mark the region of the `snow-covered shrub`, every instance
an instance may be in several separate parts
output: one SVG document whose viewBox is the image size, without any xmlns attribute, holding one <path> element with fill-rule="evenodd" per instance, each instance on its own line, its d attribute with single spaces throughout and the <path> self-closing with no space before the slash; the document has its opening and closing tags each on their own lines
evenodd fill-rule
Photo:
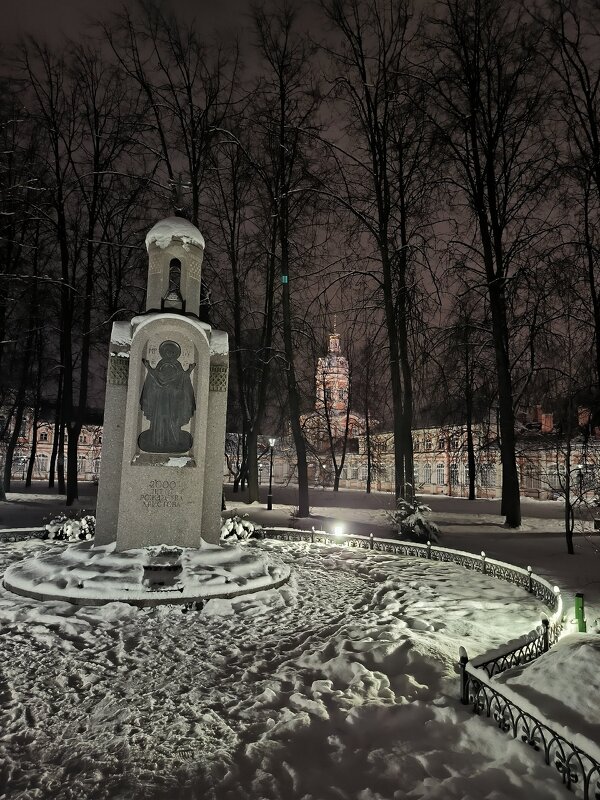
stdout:
<svg viewBox="0 0 600 800">
<path fill-rule="evenodd" d="M 221 530 L 221 541 L 237 541 L 261 538 L 263 528 L 247 519 L 247 515 L 242 516 L 236 515 L 225 520 L 222 525 Z"/>
<path fill-rule="evenodd" d="M 68 541 L 79 541 L 93 539 L 95 532 L 95 516 L 84 514 L 79 518 L 69 518 L 64 514 L 60 514 L 46 522 L 44 526 L 46 531 L 44 539 Z"/>
<path fill-rule="evenodd" d="M 386 511 L 385 514 L 395 527 L 399 538 L 424 543 L 428 541 L 437 542 L 440 532 L 438 526 L 426 516 L 431 513 L 431 508 L 418 499 L 408 500 L 400 498 L 396 509 L 392 511 Z"/>
</svg>

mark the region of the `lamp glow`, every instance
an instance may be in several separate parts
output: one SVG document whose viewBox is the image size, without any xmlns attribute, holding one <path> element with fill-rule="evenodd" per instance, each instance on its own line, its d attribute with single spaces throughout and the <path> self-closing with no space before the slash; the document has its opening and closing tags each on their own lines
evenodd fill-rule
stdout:
<svg viewBox="0 0 600 800">
<path fill-rule="evenodd" d="M 339 536 L 343 535 L 343 526 L 340 524 L 336 524 L 334 527 L 333 532 L 335 536 Z"/>
</svg>

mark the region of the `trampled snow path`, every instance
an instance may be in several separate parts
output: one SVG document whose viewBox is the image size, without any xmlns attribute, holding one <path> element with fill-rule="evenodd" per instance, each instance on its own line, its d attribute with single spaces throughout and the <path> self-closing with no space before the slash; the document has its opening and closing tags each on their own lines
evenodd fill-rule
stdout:
<svg viewBox="0 0 600 800">
<path fill-rule="evenodd" d="M 232 601 L 210 601 L 203 611 L 184 613 L 174 605 L 141 611 L 120 603 L 78 609 L 65 603 L 40 603 L 0 592 L 0 798 L 74 798 L 214 799 L 382 800 L 386 798 L 559 798 L 567 795 L 552 773 L 530 749 L 508 738 L 458 704 L 455 662 L 461 643 L 473 655 L 530 629 L 543 613 L 538 601 L 515 587 L 452 565 L 309 545 L 266 542 L 260 545 L 293 567 L 295 577 L 287 587 Z M 0 571 L 16 559 L 59 545 L 30 542 L 0 546 Z"/>
</svg>

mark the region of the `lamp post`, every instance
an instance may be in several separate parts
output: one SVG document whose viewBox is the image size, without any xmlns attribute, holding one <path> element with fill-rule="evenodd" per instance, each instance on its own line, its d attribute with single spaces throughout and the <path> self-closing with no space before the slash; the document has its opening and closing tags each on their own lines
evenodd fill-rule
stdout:
<svg viewBox="0 0 600 800">
<path fill-rule="evenodd" d="M 260 462 L 258 466 L 259 480 L 259 485 L 263 484 L 262 483 L 262 480 L 263 464 L 261 463 Z"/>
<path fill-rule="evenodd" d="M 274 437 L 269 439 L 270 451 L 270 459 L 269 482 L 269 490 L 267 500 L 267 510 L 272 510 L 272 488 L 273 466 L 273 457 L 275 441 L 276 441 Z"/>
</svg>

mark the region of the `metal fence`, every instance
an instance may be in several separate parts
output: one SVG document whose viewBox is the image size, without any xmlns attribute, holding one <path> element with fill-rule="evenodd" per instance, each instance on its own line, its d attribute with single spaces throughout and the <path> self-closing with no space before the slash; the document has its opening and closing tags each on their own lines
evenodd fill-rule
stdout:
<svg viewBox="0 0 600 800">
<path fill-rule="evenodd" d="M 504 686 L 501 692 L 492 679 L 510 668 L 533 661 L 549 649 L 558 640 L 564 624 L 562 600 L 559 589 L 533 572 L 531 567 L 524 569 L 487 557 L 484 551 L 479 555 L 432 545 L 398 541 L 354 535 L 338 535 L 319 530 L 304 531 L 288 528 L 266 528 L 263 534 L 269 538 L 293 542 L 306 541 L 330 545 L 343 545 L 354 548 L 455 563 L 465 568 L 483 573 L 519 586 L 541 600 L 551 612 L 551 616 L 542 618 L 540 626 L 521 637 L 501 647 L 470 660 L 465 650 L 461 647 L 459 661 L 461 702 L 472 707 L 473 713 L 493 719 L 500 730 L 520 740 L 542 755 L 546 764 L 554 766 L 566 787 L 581 789 L 584 800 L 600 800 L 600 763 L 552 727 L 552 723 L 540 720 L 519 706 L 519 698 Z"/>
<path fill-rule="evenodd" d="M 0 530 L 0 543 L 5 542 L 16 542 L 31 539 L 43 539 L 47 537 L 47 532 L 45 528 L 38 528 L 24 529 L 20 528 L 18 529 L 10 529 Z"/>
</svg>

